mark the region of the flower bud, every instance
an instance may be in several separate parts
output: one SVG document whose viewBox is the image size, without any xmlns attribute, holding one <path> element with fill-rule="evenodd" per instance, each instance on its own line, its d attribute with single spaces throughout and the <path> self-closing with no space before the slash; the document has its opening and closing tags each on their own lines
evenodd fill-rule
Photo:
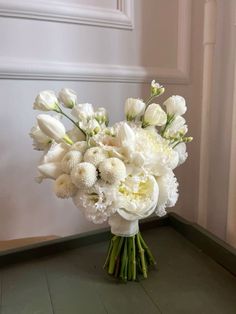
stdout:
<svg viewBox="0 0 236 314">
<path fill-rule="evenodd" d="M 45 90 L 45 91 L 40 92 L 36 98 L 34 103 L 33 105 L 33 109 L 37 110 L 46 111 L 52 111 L 58 109 L 58 100 L 54 92 L 54 91 L 49 90 Z"/>
<path fill-rule="evenodd" d="M 77 96 L 75 92 L 72 89 L 64 88 L 59 92 L 59 99 L 63 106 L 67 108 L 72 109 L 76 104 L 77 100 Z"/>
<path fill-rule="evenodd" d="M 187 110 L 186 103 L 185 99 L 182 96 L 174 95 L 170 97 L 162 104 L 166 106 L 167 113 L 171 116 L 175 115 L 176 116 L 180 115 L 180 116 L 184 114 L 186 111 Z"/>
<path fill-rule="evenodd" d="M 104 124 L 107 125 L 108 125 L 109 119 L 108 120 L 108 115 L 106 109 L 102 107 L 99 107 L 101 108 L 97 108 L 99 109 L 95 112 L 94 117 L 98 122 L 100 124 L 106 123 Z"/>
<path fill-rule="evenodd" d="M 88 103 L 83 103 L 85 104 L 78 104 L 73 107 L 71 114 L 76 118 L 79 120 L 87 120 L 92 118 L 94 114 L 94 112 L 92 104 Z"/>
<path fill-rule="evenodd" d="M 98 120 L 93 119 L 91 120 L 89 120 L 89 121 L 86 128 L 86 132 L 89 136 L 93 136 L 97 134 L 101 129 L 101 128 L 98 122 L 96 121 Z"/>
<path fill-rule="evenodd" d="M 37 119 L 39 127 L 43 133 L 47 135 L 48 137 L 53 138 L 56 142 L 60 142 L 61 140 L 65 140 L 68 144 L 72 144 L 73 143 L 66 134 L 66 131 L 64 125 L 58 120 L 49 115 L 43 114 L 41 114 L 37 116 Z"/>
<path fill-rule="evenodd" d="M 132 121 L 133 120 L 139 115 L 143 114 L 143 113 L 145 109 L 145 104 L 142 100 L 133 98 L 128 98 L 125 103 L 125 112 L 126 118 L 128 121 Z"/>
<path fill-rule="evenodd" d="M 164 93 L 165 89 L 163 86 L 153 80 L 151 83 L 151 96 L 159 96 Z"/>
<path fill-rule="evenodd" d="M 159 104 L 152 103 L 154 104 L 149 105 L 146 110 L 144 116 L 143 123 L 143 127 L 146 127 L 151 125 L 156 126 L 160 126 L 165 125 L 167 120 L 167 116 L 165 112 L 161 107 Z"/>
</svg>

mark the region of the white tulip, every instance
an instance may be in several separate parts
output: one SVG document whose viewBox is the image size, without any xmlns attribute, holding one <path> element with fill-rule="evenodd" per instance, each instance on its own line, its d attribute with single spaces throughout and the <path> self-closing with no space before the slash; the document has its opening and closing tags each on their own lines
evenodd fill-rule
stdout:
<svg viewBox="0 0 236 314">
<path fill-rule="evenodd" d="M 157 104 L 153 103 L 148 106 L 144 114 L 143 125 L 144 127 L 152 125 L 158 126 L 162 126 L 166 124 L 167 118 L 167 116 L 165 112 L 161 107 L 159 104 Z"/>
<path fill-rule="evenodd" d="M 38 124 L 41 131 L 51 138 L 52 138 L 57 142 L 61 142 L 59 141 L 64 140 L 68 143 L 71 144 L 73 143 L 66 134 L 66 131 L 64 126 L 61 122 L 49 115 L 43 114 L 41 114 L 37 116 L 37 117 Z"/>
<path fill-rule="evenodd" d="M 34 126 L 31 130 L 29 134 L 30 136 L 33 140 L 33 146 L 35 150 L 44 150 L 48 148 L 51 144 L 52 143 L 52 139 L 50 138 L 42 132 L 38 126 Z"/>
<path fill-rule="evenodd" d="M 60 162 L 49 162 L 51 163 L 47 163 L 39 165 L 38 168 L 39 172 L 43 175 L 44 178 L 48 178 L 55 179 L 60 176 L 63 172 L 61 168 L 61 166 Z"/>
<path fill-rule="evenodd" d="M 143 114 L 145 108 L 145 104 L 142 100 L 133 98 L 128 98 L 125 103 L 125 112 L 126 118 L 128 121 L 132 121 L 133 120 L 139 115 Z"/>
<path fill-rule="evenodd" d="M 64 107 L 72 109 L 76 104 L 77 102 L 77 96 L 75 92 L 72 89 L 64 88 L 59 92 L 59 99 L 62 104 Z"/>
<path fill-rule="evenodd" d="M 174 115 L 176 116 L 180 115 L 180 116 L 184 114 L 186 111 L 187 110 L 186 103 L 185 99 L 182 96 L 174 95 L 170 97 L 162 104 L 166 106 L 167 113 L 170 115 Z"/>
<path fill-rule="evenodd" d="M 76 118 L 79 120 L 87 120 L 93 117 L 94 116 L 94 112 L 92 104 L 88 103 L 83 103 L 85 104 L 79 104 L 75 105 L 73 109 L 72 110 L 71 114 Z"/>
<path fill-rule="evenodd" d="M 33 109 L 37 110 L 46 111 L 52 111 L 58 109 L 58 100 L 54 92 L 54 91 L 49 90 L 45 90 L 45 91 L 40 92 L 36 98 L 34 103 L 33 105 Z"/>
</svg>

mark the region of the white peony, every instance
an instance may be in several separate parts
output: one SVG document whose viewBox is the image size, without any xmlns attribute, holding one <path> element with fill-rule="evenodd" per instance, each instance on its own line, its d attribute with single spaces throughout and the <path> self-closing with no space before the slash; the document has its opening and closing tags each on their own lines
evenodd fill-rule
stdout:
<svg viewBox="0 0 236 314">
<path fill-rule="evenodd" d="M 101 148 L 99 147 L 92 147 L 87 150 L 84 155 L 84 161 L 87 162 L 91 163 L 96 167 L 98 166 L 100 162 L 101 162 L 107 158 L 109 157 L 107 152 Z"/>
<path fill-rule="evenodd" d="M 176 147 L 175 145 L 174 152 L 175 150 L 178 154 L 179 158 L 178 166 L 184 163 L 186 160 L 188 156 L 188 154 L 186 150 L 186 144 L 184 143 L 179 143 Z"/>
<path fill-rule="evenodd" d="M 37 96 L 33 105 L 33 109 L 37 110 L 46 111 L 50 111 L 57 110 L 58 108 L 58 100 L 54 92 L 54 91 L 49 90 L 45 90 L 45 91 L 40 92 Z"/>
<path fill-rule="evenodd" d="M 101 177 L 104 181 L 109 183 L 112 184 L 118 183 L 126 178 L 126 169 L 125 165 L 120 159 L 113 157 L 111 158 L 106 159 L 99 164 L 99 172 Z"/>
<path fill-rule="evenodd" d="M 75 92 L 71 89 L 67 88 L 63 88 L 59 93 L 59 97 L 58 97 L 60 102 L 61 102 L 64 107 L 72 109 L 76 104 L 77 102 L 77 96 Z"/>
<path fill-rule="evenodd" d="M 72 182 L 79 188 L 89 188 L 93 186 L 97 180 L 97 172 L 95 167 L 93 164 L 86 162 L 82 162 L 74 167 L 71 172 L 71 174 Z"/>
<path fill-rule="evenodd" d="M 128 121 L 132 121 L 133 120 L 139 115 L 143 114 L 143 113 L 145 109 L 145 104 L 142 100 L 133 98 L 128 98 L 125 103 L 125 112 L 126 118 Z"/>
<path fill-rule="evenodd" d="M 60 162 L 48 162 L 50 163 L 45 163 L 38 166 L 38 169 L 42 176 L 42 179 L 45 178 L 55 179 L 63 173 L 61 167 Z"/>
<path fill-rule="evenodd" d="M 184 114 L 186 111 L 187 110 L 186 103 L 185 99 L 182 96 L 174 95 L 170 97 L 162 104 L 166 106 L 167 113 L 170 115 L 176 115 L 174 116 L 180 115 L 180 116 Z"/>
<path fill-rule="evenodd" d="M 77 190 L 76 186 L 72 183 L 71 178 L 70 176 L 66 174 L 61 174 L 56 180 L 54 184 L 54 191 L 57 197 L 62 198 L 67 198 L 72 197 L 76 194 Z"/>
<path fill-rule="evenodd" d="M 167 116 L 165 112 L 161 107 L 159 104 L 157 104 L 153 103 L 148 106 L 144 114 L 143 122 L 143 126 L 145 127 L 151 125 L 157 126 L 161 126 L 165 125 L 167 120 Z"/>
<path fill-rule="evenodd" d="M 66 153 L 62 160 L 61 164 L 61 168 L 65 173 L 70 174 L 72 170 L 75 166 L 81 162 L 83 157 L 81 152 L 77 151 L 70 151 Z"/>
<path fill-rule="evenodd" d="M 38 126 L 36 124 L 31 130 L 29 134 L 30 136 L 33 140 L 33 146 L 35 150 L 45 150 L 49 148 L 52 142 L 52 139 L 50 138 L 42 132 Z"/>
<path fill-rule="evenodd" d="M 81 121 L 82 120 L 86 120 L 90 119 L 94 116 L 94 112 L 92 104 L 88 103 L 82 103 L 84 104 L 79 104 L 75 105 L 71 112 L 74 117 Z"/>
<path fill-rule="evenodd" d="M 159 196 L 157 204 L 156 214 L 159 216 L 164 216 L 166 213 L 166 207 L 173 207 L 176 203 L 178 199 L 178 183 L 173 171 L 170 170 L 164 175 L 156 178 L 157 183 L 159 187 Z"/>
</svg>

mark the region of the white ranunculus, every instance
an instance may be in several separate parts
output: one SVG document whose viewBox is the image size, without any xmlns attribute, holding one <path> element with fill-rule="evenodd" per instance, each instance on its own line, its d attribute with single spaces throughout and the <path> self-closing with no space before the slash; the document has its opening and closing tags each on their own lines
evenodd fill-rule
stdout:
<svg viewBox="0 0 236 314">
<path fill-rule="evenodd" d="M 120 181 L 125 179 L 126 175 L 126 169 L 125 164 L 119 159 L 114 157 L 112 158 L 108 158 L 103 160 L 99 165 L 99 172 L 102 179 L 106 182 L 113 184 L 119 183 Z"/>
<path fill-rule="evenodd" d="M 178 166 L 184 163 L 186 160 L 188 156 L 188 153 L 186 151 L 186 144 L 184 143 L 180 143 L 174 148 L 174 152 L 175 150 L 178 154 L 179 158 Z"/>
<path fill-rule="evenodd" d="M 54 91 L 49 90 L 45 90 L 45 91 L 40 92 L 36 98 L 34 103 L 33 105 L 33 109 L 38 110 L 45 111 L 49 111 L 58 109 L 58 100 L 54 92 Z"/>
<path fill-rule="evenodd" d="M 143 123 L 143 124 L 145 127 L 150 125 L 161 126 L 165 125 L 167 120 L 167 116 L 165 111 L 163 110 L 159 104 L 157 104 L 153 103 L 148 106 L 144 114 Z"/>
<path fill-rule="evenodd" d="M 166 213 L 166 207 L 173 207 L 176 203 L 178 199 L 178 183 L 173 171 L 170 170 L 164 175 L 156 178 L 157 183 L 159 187 L 159 196 L 157 204 L 156 214 L 159 216 L 164 216 Z"/>
<path fill-rule="evenodd" d="M 33 140 L 33 146 L 35 150 L 45 150 L 50 147 L 51 143 L 52 143 L 52 139 L 50 138 L 42 132 L 38 126 L 34 126 L 31 130 L 29 134 L 30 136 Z"/>
<path fill-rule="evenodd" d="M 75 105 L 71 112 L 72 115 L 77 119 L 81 121 L 90 119 L 94 116 L 94 112 L 92 104 L 88 103 L 82 103 L 84 104 L 79 104 Z"/>
<path fill-rule="evenodd" d="M 147 217 L 153 213 L 156 207 L 159 193 L 158 185 L 154 177 L 150 175 L 139 175 L 133 176 L 129 175 L 118 187 L 114 203 L 117 209 L 117 213 L 125 219 L 131 221 Z"/>
<path fill-rule="evenodd" d="M 84 189 L 89 188 L 93 186 L 97 180 L 97 173 L 96 168 L 93 164 L 86 162 L 82 162 L 74 167 L 71 172 L 71 174 L 72 182 L 79 188 Z"/>
<path fill-rule="evenodd" d="M 67 88 L 63 88 L 59 93 L 59 100 L 62 104 L 64 107 L 72 109 L 76 104 L 77 102 L 77 96 L 75 92 L 71 89 Z"/>
<path fill-rule="evenodd" d="M 54 191 L 57 197 L 65 199 L 65 198 L 74 197 L 77 191 L 77 187 L 72 183 L 71 178 L 68 174 L 61 174 L 56 180 L 54 184 Z"/>
<path fill-rule="evenodd" d="M 60 142 L 63 140 L 64 140 L 69 143 L 72 144 L 72 142 L 66 134 L 66 131 L 64 126 L 60 121 L 53 117 L 49 115 L 43 114 L 41 114 L 37 116 L 37 119 L 38 125 L 42 132 L 48 136 L 48 137 L 53 138 L 56 142 Z"/>
<path fill-rule="evenodd" d="M 188 129 L 186 124 L 186 120 L 181 116 L 177 115 L 170 124 L 167 128 L 165 132 L 165 135 L 170 136 L 177 136 L 180 132 L 183 136 L 184 135 L 187 133 Z"/>
<path fill-rule="evenodd" d="M 42 163 L 60 162 L 69 149 L 69 148 L 66 144 L 62 143 L 58 143 L 60 144 L 54 142 L 51 146 L 49 150 L 45 152 L 45 153 L 42 157 L 40 161 Z"/>
<path fill-rule="evenodd" d="M 166 106 L 167 113 L 170 115 L 174 115 L 176 116 L 180 115 L 180 116 L 184 114 L 186 111 L 187 110 L 186 103 L 185 99 L 181 96 L 177 95 L 174 95 L 170 97 L 162 104 Z"/>
<path fill-rule="evenodd" d="M 60 162 L 51 162 L 49 163 L 45 163 L 38 166 L 39 173 L 40 172 L 43 176 L 44 178 L 48 178 L 55 179 L 63 173 Z"/>
<path fill-rule="evenodd" d="M 145 104 L 142 100 L 133 98 L 128 98 L 125 103 L 125 114 L 128 121 L 132 121 L 133 120 L 139 115 L 143 114 L 145 108 Z"/>
</svg>

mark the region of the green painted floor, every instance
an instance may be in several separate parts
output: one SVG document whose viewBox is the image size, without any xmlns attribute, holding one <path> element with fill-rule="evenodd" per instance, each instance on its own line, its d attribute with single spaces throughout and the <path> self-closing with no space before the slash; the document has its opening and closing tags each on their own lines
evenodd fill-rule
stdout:
<svg viewBox="0 0 236 314">
<path fill-rule="evenodd" d="M 141 313 L 150 314 L 155 313 L 174 314 L 178 313 L 183 314 L 236 314 L 236 278 L 207 256 L 201 252 L 171 227 L 161 227 L 143 232 L 143 235 L 156 256 L 158 260 L 158 267 L 149 274 L 149 279 L 126 284 L 118 283 L 108 276 L 101 267 L 104 261 L 108 244 L 104 242 L 76 249 L 25 263 L 18 264 L 6 267 L 0 271 L 1 314 L 94 314 L 107 313 L 112 314 Z"/>
</svg>

